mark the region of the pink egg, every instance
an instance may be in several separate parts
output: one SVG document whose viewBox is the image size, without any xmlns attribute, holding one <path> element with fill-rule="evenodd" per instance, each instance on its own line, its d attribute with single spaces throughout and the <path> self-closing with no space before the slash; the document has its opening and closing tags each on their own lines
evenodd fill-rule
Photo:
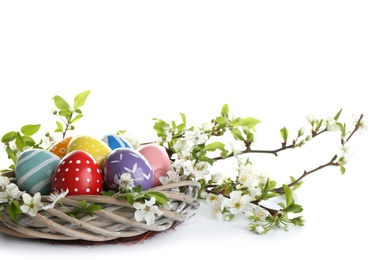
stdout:
<svg viewBox="0 0 390 260">
<path fill-rule="evenodd" d="M 161 185 L 160 179 L 159 178 L 163 176 L 167 176 L 167 172 L 171 170 L 172 170 L 172 165 L 169 157 L 167 152 L 166 152 L 165 148 L 156 144 L 146 144 L 138 149 L 138 150 L 146 159 L 149 163 L 152 169 L 154 177 L 153 187 Z"/>
</svg>

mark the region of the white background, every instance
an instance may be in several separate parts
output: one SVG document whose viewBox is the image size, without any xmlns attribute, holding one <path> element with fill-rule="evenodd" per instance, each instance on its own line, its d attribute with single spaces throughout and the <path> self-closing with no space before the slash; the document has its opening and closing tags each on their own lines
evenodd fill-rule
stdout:
<svg viewBox="0 0 390 260">
<path fill-rule="evenodd" d="M 44 257 L 92 257 L 97 259 L 184 258 L 191 256 L 206 258 L 232 257 L 309 259 L 352 259 L 359 256 L 363 259 L 388 259 L 388 192 L 389 170 L 388 157 L 389 137 L 388 96 L 390 60 L 390 7 L 387 1 L 210 1 L 0 1 L 0 60 L 1 112 L 0 135 L 30 123 L 41 123 L 45 129 L 54 129 L 54 119 L 49 113 L 53 95 L 60 95 L 70 101 L 77 93 L 89 89 L 91 93 L 83 110 L 85 117 L 76 125 L 79 132 L 101 135 L 125 128 L 142 141 L 155 140 L 152 118 L 179 120 L 179 111 L 187 114 L 188 125 L 196 125 L 218 115 L 223 104 L 227 103 L 236 116 L 252 116 L 261 120 L 258 130 L 260 143 L 266 148 L 278 148 L 280 144 L 279 129 L 286 125 L 293 134 L 302 126 L 309 128 L 304 117 L 310 113 L 323 117 L 332 116 L 343 107 L 342 119 L 350 124 L 353 115 L 363 114 L 369 130 L 352 138 L 353 156 L 346 166 L 347 173 L 342 176 L 337 168 L 329 168 L 308 177 L 297 193 L 299 201 L 303 206 L 306 226 L 286 232 L 277 229 L 264 236 L 258 236 L 246 231 L 247 220 L 237 219 L 232 222 L 218 222 L 207 217 L 208 207 L 203 204 L 188 221 L 172 230 L 137 245 L 110 245 L 89 247 L 56 245 L 17 239 L 0 234 L 0 256 L 37 258 Z M 305 170 L 326 162 L 339 150 L 335 139 L 321 138 L 302 149 L 285 152 L 276 158 L 266 155 L 255 156 L 259 169 L 283 180 L 284 174 L 298 176 Z M 2 154 L 1 166 L 6 167 L 9 163 Z"/>
</svg>

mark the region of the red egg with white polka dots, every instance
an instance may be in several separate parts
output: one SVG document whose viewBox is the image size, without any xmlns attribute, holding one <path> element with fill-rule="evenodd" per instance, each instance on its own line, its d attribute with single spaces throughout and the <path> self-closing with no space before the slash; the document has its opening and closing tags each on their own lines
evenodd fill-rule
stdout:
<svg viewBox="0 0 390 260">
<path fill-rule="evenodd" d="M 55 170 L 52 181 L 52 192 L 60 192 L 68 190 L 68 195 L 99 195 L 102 190 L 103 184 L 101 169 L 96 161 L 88 152 L 81 150 L 75 150 L 64 156 Z"/>
</svg>

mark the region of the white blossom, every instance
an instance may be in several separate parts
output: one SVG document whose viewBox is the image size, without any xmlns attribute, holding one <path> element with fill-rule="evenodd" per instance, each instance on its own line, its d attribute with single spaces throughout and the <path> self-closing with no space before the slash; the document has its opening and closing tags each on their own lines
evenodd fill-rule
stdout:
<svg viewBox="0 0 390 260">
<path fill-rule="evenodd" d="M 193 175 L 197 178 L 201 178 L 210 173 L 209 169 L 208 168 L 209 164 L 205 162 L 201 161 L 196 163 L 196 161 L 194 160 L 187 159 L 182 159 L 180 160 L 176 160 L 173 164 L 176 170 L 177 169 L 181 169 L 183 175 L 188 176 Z"/>
<path fill-rule="evenodd" d="M 229 144 L 234 155 L 234 156 L 242 154 L 242 152 L 246 150 L 246 147 L 244 142 L 242 141 L 230 141 Z"/>
<path fill-rule="evenodd" d="M 116 180 L 117 186 L 118 184 L 118 189 L 123 191 L 130 190 L 135 186 L 134 181 L 134 180 L 132 177 L 131 173 L 122 173 L 120 176 L 120 178 Z"/>
<path fill-rule="evenodd" d="M 188 176 L 192 174 L 195 170 L 194 171 L 194 166 L 195 160 L 185 160 L 185 162 L 184 160 L 182 164 L 183 174 L 186 176 Z"/>
<path fill-rule="evenodd" d="M 177 139 L 177 140 L 173 146 L 174 151 L 176 152 L 176 156 L 183 157 L 185 157 L 189 155 L 190 154 L 189 150 L 189 146 L 186 141 L 185 139 Z"/>
<path fill-rule="evenodd" d="M 125 131 L 119 135 L 122 136 L 125 140 L 129 142 L 133 148 L 133 149 L 137 149 L 141 146 L 139 141 L 138 138 L 137 138 L 133 135 L 127 131 Z"/>
<path fill-rule="evenodd" d="M 223 177 L 224 176 L 220 173 L 216 173 L 211 175 L 211 179 L 212 183 L 218 183 Z"/>
<path fill-rule="evenodd" d="M 0 190 L 2 190 L 10 183 L 10 179 L 4 176 L 0 176 Z"/>
<path fill-rule="evenodd" d="M 155 205 L 156 201 L 156 198 L 152 196 L 150 200 L 146 200 L 145 203 L 143 203 L 135 202 L 133 206 L 136 210 L 134 216 L 135 220 L 139 222 L 146 221 L 147 225 L 152 225 L 154 224 L 156 219 L 156 215 L 160 216 L 164 213 Z"/>
<path fill-rule="evenodd" d="M 314 122 L 315 123 L 318 121 L 317 116 L 316 116 L 312 114 L 308 114 L 306 117 L 306 118 L 312 126 L 313 124 L 314 126 Z"/>
<path fill-rule="evenodd" d="M 195 145 L 201 144 L 205 143 L 208 139 L 208 135 L 202 132 L 198 127 L 194 127 L 193 131 L 186 131 L 185 134 L 185 138 L 186 140 L 191 142 Z"/>
<path fill-rule="evenodd" d="M 368 129 L 367 125 L 364 120 L 364 118 L 363 116 L 359 122 L 359 118 L 361 118 L 356 116 L 357 115 L 352 115 L 354 121 L 354 125 L 358 124 L 359 128 L 359 133 L 362 133 L 363 131 Z"/>
<path fill-rule="evenodd" d="M 193 172 L 194 176 L 199 179 L 204 177 L 204 176 L 209 174 L 210 172 L 208 168 L 209 164 L 206 162 L 201 161 L 197 163 L 196 163 L 193 168 L 194 171 Z"/>
<path fill-rule="evenodd" d="M 0 193 L 0 203 L 8 202 L 13 200 L 15 199 L 19 199 L 25 192 L 19 190 L 18 186 L 17 185 L 13 183 L 9 183 L 5 188 L 3 192 L 2 190 Z"/>
<path fill-rule="evenodd" d="M 305 132 L 305 128 L 303 127 L 301 127 L 298 131 L 298 136 L 302 136 Z"/>
<path fill-rule="evenodd" d="M 61 201 L 62 198 L 66 197 L 69 191 L 69 189 L 65 190 L 67 191 L 58 192 L 54 192 L 49 195 L 48 200 L 52 202 L 52 203 L 45 206 L 42 208 L 45 210 L 52 208 L 54 208 L 55 204 Z"/>
<path fill-rule="evenodd" d="M 326 126 L 328 131 L 336 131 L 340 130 L 340 126 L 338 125 L 336 120 L 330 117 L 328 117 L 325 123 Z"/>
<path fill-rule="evenodd" d="M 179 181 L 179 175 L 174 171 L 167 171 L 167 175 L 165 176 L 161 176 L 159 179 L 162 185 L 165 185 L 169 183 L 175 183 Z"/>
<path fill-rule="evenodd" d="M 244 195 L 242 195 L 241 191 L 234 191 L 230 193 L 230 198 L 228 199 L 226 199 L 225 204 L 226 206 L 232 214 L 236 214 L 244 212 L 249 208 L 251 200 L 250 196 L 246 194 Z"/>
<path fill-rule="evenodd" d="M 203 123 L 202 126 L 203 130 L 207 131 L 211 131 L 213 128 L 214 124 L 210 121 Z"/>
<path fill-rule="evenodd" d="M 265 221 L 265 220 L 269 213 L 265 210 L 259 206 L 254 206 L 252 210 L 249 210 L 245 212 L 245 214 L 247 217 L 248 218 L 253 219 L 257 221 Z"/>
<path fill-rule="evenodd" d="M 253 170 L 248 167 L 244 166 L 246 165 L 241 165 L 240 170 L 238 174 L 238 182 L 246 187 L 251 187 L 255 179 L 255 174 L 254 176 Z"/>
<path fill-rule="evenodd" d="M 284 227 L 285 231 L 289 231 L 291 228 L 291 224 L 290 223 L 286 223 Z"/>
<path fill-rule="evenodd" d="M 224 207 L 224 203 L 225 199 L 222 194 L 217 195 L 209 193 L 207 197 L 206 198 L 206 202 L 210 205 L 210 209 L 209 216 L 218 220 L 223 220 L 224 216 L 223 217 L 222 211 Z"/>
<path fill-rule="evenodd" d="M 166 141 L 169 142 L 171 142 L 172 141 L 173 131 L 172 121 L 169 121 L 171 122 L 167 122 L 169 123 L 163 127 L 163 129 L 165 133 L 166 137 Z"/>
<path fill-rule="evenodd" d="M 255 229 L 258 234 L 265 234 L 266 232 L 266 231 L 263 226 L 260 225 L 255 228 L 257 229 Z"/>
<path fill-rule="evenodd" d="M 20 206 L 20 208 L 23 212 L 28 214 L 32 216 L 35 216 L 37 212 L 43 208 L 43 206 L 41 202 L 41 195 L 38 191 L 37 194 L 36 192 L 32 198 L 31 195 L 27 193 L 24 193 L 22 196 L 24 205 Z"/>
</svg>

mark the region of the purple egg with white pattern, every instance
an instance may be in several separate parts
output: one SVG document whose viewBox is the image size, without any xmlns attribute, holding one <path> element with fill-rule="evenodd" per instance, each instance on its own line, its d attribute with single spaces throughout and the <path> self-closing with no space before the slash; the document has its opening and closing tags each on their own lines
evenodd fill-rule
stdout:
<svg viewBox="0 0 390 260">
<path fill-rule="evenodd" d="M 113 190 L 117 191 L 119 187 L 118 182 L 122 174 L 126 173 L 130 173 L 132 178 L 134 181 L 134 186 L 142 185 L 142 190 L 146 190 L 152 187 L 154 180 L 153 172 L 151 167 L 149 163 L 142 154 L 137 151 L 130 148 L 123 147 L 125 148 L 119 148 L 112 150 L 105 160 L 103 167 L 103 172 L 104 190 Z"/>
<path fill-rule="evenodd" d="M 126 139 L 119 135 L 115 134 L 107 134 L 103 137 L 102 141 L 106 143 L 112 150 L 119 148 L 133 148 L 131 144 Z"/>
</svg>

